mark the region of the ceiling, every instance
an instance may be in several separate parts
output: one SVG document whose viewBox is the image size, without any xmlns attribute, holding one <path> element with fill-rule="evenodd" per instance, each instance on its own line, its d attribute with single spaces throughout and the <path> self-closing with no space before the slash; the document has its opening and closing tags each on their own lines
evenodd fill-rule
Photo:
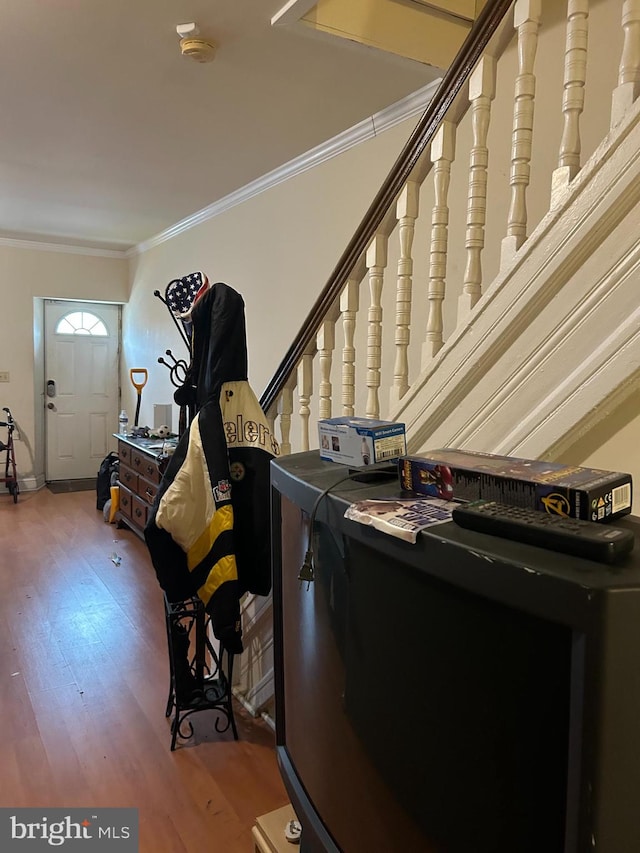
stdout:
<svg viewBox="0 0 640 853">
<path fill-rule="evenodd" d="M 3 0 L 0 15 L 0 237 L 48 241 L 124 250 L 148 239 L 327 140 L 439 77 L 439 69 L 344 39 L 331 38 L 296 23 L 271 24 L 285 0 L 20 0 Z M 203 65 L 181 56 L 176 25 L 196 20 L 202 34 L 218 43 L 214 61 Z"/>
</svg>

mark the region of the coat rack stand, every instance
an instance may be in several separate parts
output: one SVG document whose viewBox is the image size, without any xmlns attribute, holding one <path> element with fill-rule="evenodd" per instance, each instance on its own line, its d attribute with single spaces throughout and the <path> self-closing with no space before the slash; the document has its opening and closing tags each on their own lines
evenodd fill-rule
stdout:
<svg viewBox="0 0 640 853">
<path fill-rule="evenodd" d="M 165 593 L 164 600 L 170 667 L 170 685 L 165 715 L 168 719 L 173 714 L 171 725 L 171 750 L 175 750 L 177 739 L 189 740 L 194 732 L 190 718 L 192 714 L 207 710 L 217 712 L 214 726 L 217 733 L 224 733 L 230 728 L 236 741 L 238 736 L 233 710 L 231 689 L 234 655 L 227 650 L 222 643 L 214 644 L 211 620 L 198 596 L 179 602 L 169 602 Z M 167 308 L 191 359 L 192 329 L 191 310 L 195 302 L 208 288 L 208 279 L 202 272 L 196 272 L 168 283 L 163 296 L 158 289 L 153 293 Z M 184 389 L 190 381 L 190 362 L 175 357 L 170 348 L 164 352 L 170 361 L 161 356 L 157 361 L 169 369 L 170 381 L 176 389 Z M 187 431 L 196 414 L 195 402 L 180 405 L 179 438 Z M 193 388 L 188 386 L 185 399 L 191 400 Z"/>
<path fill-rule="evenodd" d="M 236 741 L 238 736 L 233 710 L 231 689 L 234 655 L 226 650 L 222 644 L 216 649 L 211 639 L 210 619 L 200 599 L 196 597 L 177 603 L 169 602 L 165 594 L 164 598 L 170 667 L 170 685 L 165 717 L 173 716 L 171 727 L 171 751 L 175 750 L 177 739 L 188 740 L 193 736 L 193 726 L 188 718 L 195 713 L 207 710 L 218 711 L 214 727 L 217 733 L 225 733 L 230 727 Z"/>
</svg>

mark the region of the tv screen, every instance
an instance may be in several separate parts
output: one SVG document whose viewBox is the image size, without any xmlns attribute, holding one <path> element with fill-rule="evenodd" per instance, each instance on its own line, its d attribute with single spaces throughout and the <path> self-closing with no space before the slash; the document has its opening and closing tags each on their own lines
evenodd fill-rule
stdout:
<svg viewBox="0 0 640 853">
<path fill-rule="evenodd" d="M 565 823 L 568 762 L 572 630 L 454 587 L 320 523 L 315 526 L 315 581 L 299 584 L 301 529 L 301 510 L 282 498 L 281 578 L 273 578 L 281 672 L 276 681 L 277 740 L 285 781 L 303 824 L 303 852 L 335 849 L 350 853 L 409 850 L 437 853 L 564 853 Z M 450 547 L 450 559 L 460 558 L 463 550 Z"/>
</svg>

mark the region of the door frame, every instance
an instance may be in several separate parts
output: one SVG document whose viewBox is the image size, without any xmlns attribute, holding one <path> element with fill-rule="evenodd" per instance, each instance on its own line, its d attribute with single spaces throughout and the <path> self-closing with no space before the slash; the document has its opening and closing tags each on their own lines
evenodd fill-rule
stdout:
<svg viewBox="0 0 640 853">
<path fill-rule="evenodd" d="M 117 329 L 117 409 L 121 408 L 122 391 L 121 372 L 122 348 L 122 302 L 76 298 L 36 297 L 34 301 L 34 374 L 35 418 L 35 445 L 38 451 L 34 454 L 36 466 L 35 488 L 42 488 L 49 480 L 47 449 L 47 431 L 46 405 L 47 401 L 45 389 L 46 375 L 45 307 L 46 303 L 68 303 L 71 309 L 73 305 L 81 304 L 94 306 L 97 313 L 101 305 L 117 306 L 118 310 Z"/>
</svg>

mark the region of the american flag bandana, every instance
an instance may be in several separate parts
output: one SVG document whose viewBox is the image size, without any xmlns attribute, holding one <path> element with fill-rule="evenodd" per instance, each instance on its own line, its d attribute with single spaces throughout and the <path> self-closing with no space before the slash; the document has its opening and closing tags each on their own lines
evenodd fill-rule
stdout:
<svg viewBox="0 0 640 853">
<path fill-rule="evenodd" d="M 195 272 L 186 276 L 171 281 L 167 286 L 165 293 L 166 304 L 175 317 L 182 319 L 188 319 L 192 308 L 198 298 L 205 293 L 209 285 L 207 276 L 201 272 Z"/>
</svg>

